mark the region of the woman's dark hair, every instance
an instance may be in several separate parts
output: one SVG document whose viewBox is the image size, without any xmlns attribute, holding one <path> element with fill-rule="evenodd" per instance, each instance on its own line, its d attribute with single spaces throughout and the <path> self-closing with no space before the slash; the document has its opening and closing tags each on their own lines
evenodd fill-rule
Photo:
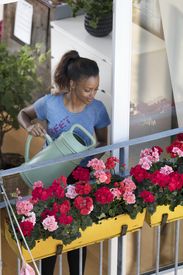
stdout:
<svg viewBox="0 0 183 275">
<path fill-rule="evenodd" d="M 66 52 L 61 59 L 55 71 L 54 76 L 54 81 L 57 87 L 61 90 L 65 89 L 65 88 L 69 89 L 70 80 L 77 81 L 81 80 L 83 78 L 87 78 L 93 76 L 97 76 L 99 73 L 99 69 L 97 63 L 94 61 L 86 58 L 80 57 L 77 51 L 71 50 L 73 51 Z"/>
</svg>

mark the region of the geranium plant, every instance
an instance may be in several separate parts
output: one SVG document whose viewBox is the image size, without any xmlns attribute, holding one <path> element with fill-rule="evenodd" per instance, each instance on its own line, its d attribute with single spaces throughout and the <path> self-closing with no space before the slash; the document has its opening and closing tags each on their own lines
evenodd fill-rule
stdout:
<svg viewBox="0 0 183 275">
<path fill-rule="evenodd" d="M 114 217 L 120 214 L 128 214 L 131 218 L 135 218 L 138 213 L 143 211 L 142 198 L 137 196 L 136 186 L 130 177 L 124 178 L 115 174 L 115 167 L 119 160 L 115 157 L 109 157 L 105 162 L 96 158 L 92 159 L 87 165 L 89 169 L 78 167 L 73 173 L 76 183 L 72 185 L 67 184 L 67 178 L 63 176 L 54 180 L 50 187 L 44 187 L 44 183 L 40 181 L 35 182 L 33 188 L 31 197 L 25 200 L 22 199 L 19 193 L 16 204 L 15 211 L 19 224 L 28 244 L 31 249 L 35 246 L 37 240 L 41 239 L 45 240 L 50 236 L 55 239 L 62 240 L 63 244 L 68 244 L 81 236 L 81 230 L 84 230 L 93 223 L 98 223 L 103 219 Z M 22 237 L 15 223 L 18 239 L 22 242 Z"/>
<path fill-rule="evenodd" d="M 136 185 L 140 196 L 143 200 L 144 206 L 147 206 L 147 211 L 152 215 L 155 211 L 157 205 L 169 205 L 170 210 L 174 211 L 175 207 L 179 205 L 183 205 L 183 134 L 179 134 L 169 147 L 167 147 L 166 150 L 168 154 L 166 158 L 159 159 L 163 151 L 160 147 L 156 146 L 142 150 L 140 154 L 140 158 L 139 163 L 135 166 L 131 168 L 131 174 L 132 178 Z"/>
</svg>

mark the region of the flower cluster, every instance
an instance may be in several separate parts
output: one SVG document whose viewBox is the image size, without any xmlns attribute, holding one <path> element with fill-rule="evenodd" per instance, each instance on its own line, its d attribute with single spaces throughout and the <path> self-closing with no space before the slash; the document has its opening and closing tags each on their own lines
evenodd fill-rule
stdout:
<svg viewBox="0 0 183 275">
<path fill-rule="evenodd" d="M 146 149 L 141 151 L 139 163 L 134 167 L 132 167 L 130 172 L 131 176 L 137 187 L 139 196 L 143 199 L 143 203 L 147 206 L 147 210 L 151 214 L 155 212 L 157 205 L 169 205 L 172 212 L 177 205 L 183 205 L 183 134 L 179 134 L 176 138 L 171 145 L 166 148 L 167 153 L 167 157 L 161 160 L 160 157 L 163 151 L 160 147 L 156 146 L 155 147 Z"/>
<path fill-rule="evenodd" d="M 67 178 L 63 176 L 54 180 L 52 184 L 48 187 L 44 187 L 44 183 L 40 181 L 35 182 L 33 188 L 31 196 L 26 200 L 21 198 L 19 193 L 17 199 L 15 212 L 21 229 L 30 248 L 34 247 L 37 240 L 42 239 L 44 240 L 50 236 L 55 239 L 62 240 L 63 244 L 67 244 L 71 242 L 75 239 L 81 237 L 81 230 L 84 230 L 93 223 L 99 223 L 101 219 L 113 217 L 122 214 L 128 214 L 131 218 L 135 218 L 138 213 L 143 211 L 143 198 L 137 196 L 137 190 L 136 185 L 130 177 L 125 178 L 115 174 L 115 167 L 119 160 L 115 157 L 109 157 L 105 162 L 96 158 L 88 162 L 87 168 L 79 167 L 73 171 L 72 175 L 75 180 L 75 184 L 67 184 Z M 21 242 L 22 238 L 17 226 L 15 224 L 18 238 Z"/>
</svg>

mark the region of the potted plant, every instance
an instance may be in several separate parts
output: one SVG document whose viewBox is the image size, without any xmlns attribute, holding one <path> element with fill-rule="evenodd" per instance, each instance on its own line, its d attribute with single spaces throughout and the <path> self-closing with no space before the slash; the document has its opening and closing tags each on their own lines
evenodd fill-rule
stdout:
<svg viewBox="0 0 183 275">
<path fill-rule="evenodd" d="M 160 155 L 163 151 L 160 147 L 156 146 L 151 148 L 147 148 L 141 151 L 139 163 L 134 167 L 131 168 L 131 175 L 133 180 L 137 186 L 139 193 L 140 197 L 142 197 L 145 204 L 147 208 L 147 214 L 146 219 L 148 223 L 152 226 L 160 224 L 164 222 L 170 222 L 179 219 L 183 218 L 183 134 L 178 134 L 176 139 L 171 145 L 166 148 L 168 155 L 161 159 Z"/>
<path fill-rule="evenodd" d="M 105 36 L 109 34 L 111 32 L 112 28 L 112 16 L 113 4 L 113 0 L 83 0 L 66 0 L 66 1 L 70 7 L 71 6 L 73 12 L 73 16 L 77 16 L 76 15 L 79 10 L 83 10 L 85 13 L 85 20 L 84 25 L 86 29 L 91 35 L 99 37 Z"/>
<path fill-rule="evenodd" d="M 7 159 L 12 159 L 12 154 L 3 154 L 2 151 L 2 147 L 4 139 L 5 134 L 14 128 L 18 130 L 19 126 L 17 119 L 18 112 L 24 107 L 41 88 L 42 79 L 38 71 L 41 65 L 47 58 L 48 53 L 44 54 L 41 53 L 41 45 L 37 45 L 33 47 L 27 46 L 22 46 L 18 52 L 12 53 L 9 52 L 6 45 L 1 43 L 0 46 L 0 109 L 0 169 L 4 169 L 9 168 L 16 166 L 19 162 L 18 157 L 15 161 L 15 163 L 8 163 Z"/>
<path fill-rule="evenodd" d="M 110 157 L 104 162 L 96 158 L 88 162 L 88 166 L 92 172 L 85 168 L 79 167 L 73 172 L 73 176 L 76 180 L 76 184 L 67 185 L 67 178 L 62 176 L 54 180 L 51 186 L 45 187 L 43 182 L 39 181 L 34 183 L 31 197 L 22 200 L 19 192 L 15 208 L 15 214 L 19 223 L 19 229 L 16 230 L 18 239 L 23 246 L 22 251 L 26 260 L 31 261 L 30 256 L 23 243 L 23 237 L 25 237 L 35 259 L 39 259 L 53 255 L 58 244 L 63 245 L 63 253 L 70 250 L 117 236 L 123 233 L 134 231 L 142 227 L 145 215 L 145 210 L 142 202 L 142 198 L 137 195 L 136 186 L 130 177 L 124 178 L 114 173 L 114 169 L 119 160 L 114 157 Z M 6 238 L 13 249 L 17 251 L 16 243 L 11 239 L 15 237 L 10 224 L 6 221 Z M 14 227 L 17 228 L 17 224 L 14 220 Z"/>
</svg>

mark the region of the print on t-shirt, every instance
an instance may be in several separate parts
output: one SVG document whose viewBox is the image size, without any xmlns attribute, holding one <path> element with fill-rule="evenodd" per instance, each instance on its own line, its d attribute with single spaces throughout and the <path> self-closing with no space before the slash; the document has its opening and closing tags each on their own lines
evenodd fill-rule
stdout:
<svg viewBox="0 0 183 275">
<path fill-rule="evenodd" d="M 57 137 L 61 131 L 62 132 L 65 129 L 63 128 L 68 128 L 68 126 L 71 122 L 70 121 L 69 116 L 67 116 L 58 123 L 56 123 L 54 127 L 50 128 L 48 128 L 48 133 L 52 136 Z"/>
</svg>

